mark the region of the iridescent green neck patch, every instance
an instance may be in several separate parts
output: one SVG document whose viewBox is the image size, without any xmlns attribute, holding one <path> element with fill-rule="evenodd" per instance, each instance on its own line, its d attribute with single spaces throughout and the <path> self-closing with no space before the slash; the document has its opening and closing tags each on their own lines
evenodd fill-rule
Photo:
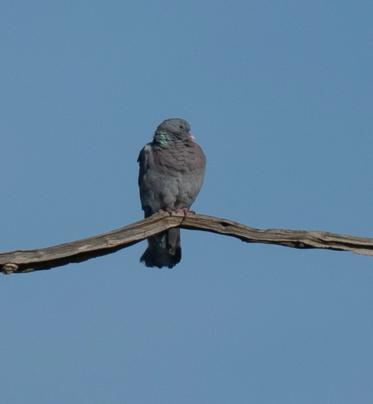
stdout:
<svg viewBox="0 0 373 404">
<path fill-rule="evenodd" d="M 161 131 L 157 133 L 157 141 L 162 145 L 166 145 L 170 139 L 168 133 L 164 131 Z"/>
</svg>

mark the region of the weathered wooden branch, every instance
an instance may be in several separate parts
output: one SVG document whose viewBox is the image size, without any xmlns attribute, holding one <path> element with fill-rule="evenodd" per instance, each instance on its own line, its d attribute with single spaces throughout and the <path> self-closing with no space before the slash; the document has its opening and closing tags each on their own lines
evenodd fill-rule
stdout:
<svg viewBox="0 0 373 404">
<path fill-rule="evenodd" d="M 215 217 L 190 213 L 185 216 L 180 213 L 169 214 L 163 211 L 143 220 L 113 231 L 84 239 L 72 242 L 35 250 L 23 250 L 0 253 L 0 271 L 6 274 L 15 273 L 22 273 L 53 268 L 71 263 L 84 261 L 96 257 L 112 253 L 141 241 L 151 236 L 173 227 L 179 227 L 187 229 L 207 231 L 234 237 L 246 242 L 274 244 L 296 248 L 315 248 L 345 251 L 373 256 L 373 238 L 367 238 L 316 231 L 302 231 L 282 229 L 258 229 L 246 226 L 226 219 Z"/>
</svg>

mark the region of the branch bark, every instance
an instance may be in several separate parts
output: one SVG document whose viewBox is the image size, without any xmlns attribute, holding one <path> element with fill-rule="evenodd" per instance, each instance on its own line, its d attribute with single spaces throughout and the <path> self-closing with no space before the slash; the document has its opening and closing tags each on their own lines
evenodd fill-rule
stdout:
<svg viewBox="0 0 373 404">
<path fill-rule="evenodd" d="M 160 212 L 148 218 L 110 232 L 71 242 L 45 248 L 33 250 L 19 250 L 0 254 L 0 271 L 6 274 L 31 272 L 37 270 L 43 270 L 83 261 L 100 256 L 106 255 L 127 247 L 170 228 L 179 227 L 186 229 L 207 231 L 237 238 L 245 242 L 274 244 L 294 248 L 313 248 L 346 251 L 364 255 L 373 256 L 373 238 L 366 238 L 319 231 L 304 231 L 281 229 L 258 229 L 246 226 L 226 219 L 215 217 L 190 213 L 185 216 L 179 213 L 172 213 Z"/>
</svg>

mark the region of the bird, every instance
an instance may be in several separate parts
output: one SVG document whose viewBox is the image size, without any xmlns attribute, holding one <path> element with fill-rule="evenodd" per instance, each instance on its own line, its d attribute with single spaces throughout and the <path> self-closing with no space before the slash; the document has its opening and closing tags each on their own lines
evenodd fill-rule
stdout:
<svg viewBox="0 0 373 404">
<path fill-rule="evenodd" d="M 163 121 L 156 129 L 152 141 L 143 147 L 138 157 L 139 171 L 138 182 L 142 209 L 146 218 L 160 211 L 177 212 L 182 211 L 186 214 L 195 200 L 201 188 L 204 178 L 206 163 L 206 158 L 200 146 L 196 143 L 189 123 L 183 118 L 171 118 Z M 148 238 L 148 246 L 140 260 L 148 267 L 164 267 L 173 268 L 181 259 L 180 228 L 173 228 Z"/>
</svg>

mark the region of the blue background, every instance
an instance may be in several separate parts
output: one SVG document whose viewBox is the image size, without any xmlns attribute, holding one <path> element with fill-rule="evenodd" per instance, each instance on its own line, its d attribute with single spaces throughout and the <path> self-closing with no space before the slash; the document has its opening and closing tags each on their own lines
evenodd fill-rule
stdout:
<svg viewBox="0 0 373 404">
<path fill-rule="evenodd" d="M 0 247 L 2 251 L 43 247 L 101 233 L 141 219 L 137 185 L 137 156 L 141 147 L 150 140 L 156 126 L 165 118 L 179 116 L 188 119 L 209 160 L 205 183 L 194 208 L 198 212 L 229 218 L 252 226 L 326 230 L 373 237 L 372 120 L 373 90 L 373 3 L 369 1 L 319 0 L 187 1 L 16 1 L 0 1 L 0 88 L 1 184 Z M 373 259 L 348 253 L 289 249 L 277 246 L 251 245 L 226 237 L 195 231 L 182 231 L 183 261 L 173 270 L 148 270 L 138 262 L 146 243 L 88 262 L 25 275 L 3 276 L 0 280 L 1 325 L 0 364 L 1 401 L 8 404 L 157 403 L 247 403 L 266 404 L 373 403 Z"/>
</svg>

